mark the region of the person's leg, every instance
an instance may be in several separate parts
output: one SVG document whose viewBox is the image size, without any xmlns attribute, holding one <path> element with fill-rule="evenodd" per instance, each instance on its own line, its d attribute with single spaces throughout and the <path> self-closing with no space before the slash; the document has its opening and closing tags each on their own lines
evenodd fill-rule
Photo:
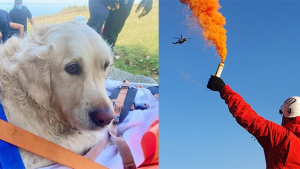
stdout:
<svg viewBox="0 0 300 169">
<path fill-rule="evenodd" d="M 88 25 L 92 28 L 99 34 L 101 34 L 102 28 L 103 25 L 109 14 L 109 10 L 102 4 L 101 0 L 90 0 L 89 3 L 89 7 L 90 17 L 87 23 L 87 25 Z"/>
<path fill-rule="evenodd" d="M 102 35 L 104 39 L 108 42 L 108 44 L 114 47 L 117 40 L 118 36 L 122 29 L 125 23 L 125 22 L 129 15 L 131 11 L 134 1 L 135 0 L 129 0 L 127 4 L 124 4 L 124 0 L 120 0 L 120 9 L 113 11 L 111 11 L 105 23 L 104 29 Z"/>
<path fill-rule="evenodd" d="M 13 36 L 19 36 L 19 32 L 15 30 L 11 29 L 8 36 L 8 39 L 12 37 Z"/>
</svg>

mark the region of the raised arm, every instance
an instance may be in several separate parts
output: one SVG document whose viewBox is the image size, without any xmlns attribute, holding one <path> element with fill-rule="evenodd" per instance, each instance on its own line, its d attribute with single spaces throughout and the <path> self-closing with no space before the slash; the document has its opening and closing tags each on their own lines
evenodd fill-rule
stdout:
<svg viewBox="0 0 300 169">
<path fill-rule="evenodd" d="M 23 25 L 16 23 L 10 22 L 10 27 L 14 29 L 18 29 L 19 31 L 19 38 L 22 38 L 23 37 L 24 27 Z"/>
<path fill-rule="evenodd" d="M 288 134 L 287 129 L 271 121 L 267 120 L 260 116 L 253 110 L 249 104 L 245 102 L 243 98 L 237 93 L 231 89 L 229 85 L 225 85 L 222 79 L 215 76 L 212 76 L 209 82 L 207 87 L 213 90 L 221 92 L 220 93 L 221 98 L 226 101 L 225 102 L 228 106 L 230 112 L 236 120 L 239 125 L 240 125 L 253 135 L 254 135 L 261 145 L 266 148 L 274 146 Z"/>
</svg>

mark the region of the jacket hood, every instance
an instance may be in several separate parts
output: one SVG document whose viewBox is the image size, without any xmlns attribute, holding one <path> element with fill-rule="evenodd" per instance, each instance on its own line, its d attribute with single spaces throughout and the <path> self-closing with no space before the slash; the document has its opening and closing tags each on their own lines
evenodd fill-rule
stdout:
<svg viewBox="0 0 300 169">
<path fill-rule="evenodd" d="M 287 123 L 287 124 L 284 125 L 285 128 L 292 132 L 298 137 L 300 138 L 300 117 L 295 117 L 292 121 Z"/>
</svg>

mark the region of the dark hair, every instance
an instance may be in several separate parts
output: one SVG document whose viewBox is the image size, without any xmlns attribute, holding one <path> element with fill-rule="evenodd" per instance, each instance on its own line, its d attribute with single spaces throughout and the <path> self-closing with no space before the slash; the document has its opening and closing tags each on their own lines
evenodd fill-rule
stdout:
<svg viewBox="0 0 300 169">
<path fill-rule="evenodd" d="M 15 4 L 19 4 L 22 3 L 22 0 L 15 0 Z"/>
</svg>

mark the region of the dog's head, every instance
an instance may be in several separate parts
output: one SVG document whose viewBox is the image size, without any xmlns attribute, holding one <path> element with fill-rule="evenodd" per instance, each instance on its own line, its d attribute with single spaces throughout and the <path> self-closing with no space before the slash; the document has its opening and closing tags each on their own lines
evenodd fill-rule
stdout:
<svg viewBox="0 0 300 169">
<path fill-rule="evenodd" d="M 110 122 L 113 118 L 113 108 L 110 100 L 106 92 L 105 83 L 107 73 L 112 57 L 112 53 L 110 48 L 102 38 L 93 30 L 85 24 L 74 21 L 70 21 L 61 24 L 57 24 L 39 27 L 34 29 L 28 38 L 24 39 L 14 54 L 14 59 L 18 64 L 18 77 L 23 88 L 29 97 L 33 100 L 40 106 L 51 109 L 59 114 L 59 118 L 76 128 L 86 130 L 96 130 L 101 128 Z M 11 43 L 17 39 L 13 39 L 6 42 Z"/>
</svg>

